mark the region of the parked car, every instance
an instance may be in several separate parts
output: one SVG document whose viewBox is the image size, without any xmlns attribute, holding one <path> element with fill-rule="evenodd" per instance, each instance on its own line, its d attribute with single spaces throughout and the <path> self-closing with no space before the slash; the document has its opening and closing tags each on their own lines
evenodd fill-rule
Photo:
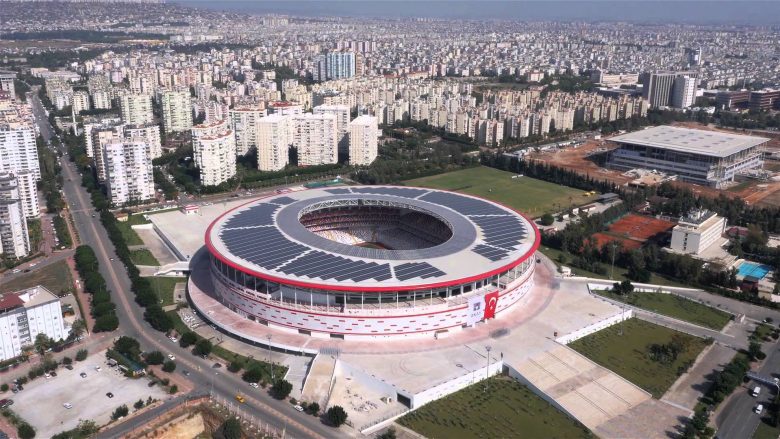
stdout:
<svg viewBox="0 0 780 439">
<path fill-rule="evenodd" d="M 297 411 L 302 412 L 304 411 L 303 407 L 299 405 L 295 405 L 294 407 Z"/>
<path fill-rule="evenodd" d="M 69 364 L 64 367 L 69 370 L 73 370 L 73 366 Z"/>
<path fill-rule="evenodd" d="M 256 389 L 259 387 L 258 383 L 254 382 L 250 383 L 249 385 L 252 387 Z"/>
<path fill-rule="evenodd" d="M 4 399 L 0 400 L 0 408 L 6 408 L 12 405 L 13 405 L 14 401 L 10 399 Z"/>
<path fill-rule="evenodd" d="M 169 360 L 174 361 L 175 361 L 175 356 L 172 354 L 168 354 L 168 356 Z"/>
<path fill-rule="evenodd" d="M 115 395 L 111 392 L 107 392 L 106 395 L 109 398 L 113 398 L 114 396 Z"/>
<path fill-rule="evenodd" d="M 99 372 L 103 369 L 100 368 L 102 367 L 98 365 L 96 367 L 95 365 L 95 369 L 98 373 Z"/>
<path fill-rule="evenodd" d="M 763 404 L 759 404 L 754 408 L 755 413 L 761 415 L 763 411 Z"/>
<path fill-rule="evenodd" d="M 86 378 L 87 376 L 88 375 L 84 372 L 81 372 L 80 375 L 82 378 Z"/>
<path fill-rule="evenodd" d="M 67 403 L 63 403 L 63 407 L 67 409 L 70 409 L 74 406 L 70 403 L 66 402 Z"/>
</svg>

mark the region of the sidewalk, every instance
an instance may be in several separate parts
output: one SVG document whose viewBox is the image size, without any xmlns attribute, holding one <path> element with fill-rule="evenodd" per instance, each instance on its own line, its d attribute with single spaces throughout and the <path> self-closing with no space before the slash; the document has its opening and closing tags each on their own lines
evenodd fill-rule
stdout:
<svg viewBox="0 0 780 439">
<path fill-rule="evenodd" d="M 91 336 L 81 342 L 72 345 L 60 352 L 51 352 L 53 359 L 60 361 L 67 356 L 73 359 L 79 349 L 86 349 L 91 353 L 98 352 L 112 346 L 114 338 L 117 334 L 113 333 L 99 333 L 101 334 Z M 40 355 L 32 355 L 30 360 L 16 367 L 0 373 L 0 383 L 9 383 L 17 377 L 26 376 L 30 370 L 40 364 L 41 360 Z M 0 393 L 0 397 L 7 397 L 7 395 Z M 10 391 L 5 393 L 10 395 Z"/>
<path fill-rule="evenodd" d="M 90 298 L 87 293 L 84 292 L 82 283 L 78 273 L 75 267 L 75 262 L 73 257 L 68 257 L 66 261 L 71 273 L 72 277 L 74 280 L 74 295 L 79 302 L 82 319 L 84 319 L 87 329 L 87 333 L 90 334 L 95 325 L 95 321 L 90 312 Z"/>
</svg>

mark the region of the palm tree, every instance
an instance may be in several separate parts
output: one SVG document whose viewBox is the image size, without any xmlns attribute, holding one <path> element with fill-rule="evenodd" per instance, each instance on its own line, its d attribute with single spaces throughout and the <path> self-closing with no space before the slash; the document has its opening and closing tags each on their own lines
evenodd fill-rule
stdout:
<svg viewBox="0 0 780 439">
<path fill-rule="evenodd" d="M 71 331 L 68 338 L 75 339 L 79 338 L 85 331 L 86 329 L 86 322 L 82 319 L 76 319 L 71 326 Z"/>
<path fill-rule="evenodd" d="M 36 335 L 34 342 L 34 347 L 35 351 L 37 351 L 39 355 L 43 356 L 44 353 L 50 348 L 52 344 L 52 340 L 44 333 L 40 333 Z"/>
</svg>

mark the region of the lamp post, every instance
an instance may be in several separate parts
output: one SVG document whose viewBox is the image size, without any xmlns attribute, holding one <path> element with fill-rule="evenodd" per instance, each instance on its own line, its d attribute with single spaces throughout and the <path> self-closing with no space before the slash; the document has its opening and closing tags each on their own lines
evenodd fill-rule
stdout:
<svg viewBox="0 0 780 439">
<path fill-rule="evenodd" d="M 490 352 L 492 348 L 491 346 L 485 346 L 486 352 L 487 352 L 486 359 L 487 366 L 486 369 L 486 381 L 485 392 L 487 392 L 489 385 L 489 376 L 490 356 Z"/>
<path fill-rule="evenodd" d="M 272 382 L 272 383 L 275 382 L 275 376 L 273 363 L 271 361 L 271 344 L 272 334 L 268 334 L 267 337 L 268 341 L 268 345 L 267 346 L 269 355 L 268 356 L 269 359 L 268 362 L 271 368 Z"/>
</svg>

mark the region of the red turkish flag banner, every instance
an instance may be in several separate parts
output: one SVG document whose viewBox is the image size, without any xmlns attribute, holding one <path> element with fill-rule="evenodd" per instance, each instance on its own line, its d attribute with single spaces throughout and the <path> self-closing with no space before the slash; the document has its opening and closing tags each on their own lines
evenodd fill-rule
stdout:
<svg viewBox="0 0 780 439">
<path fill-rule="evenodd" d="M 493 292 L 489 293 L 484 296 L 485 303 L 485 307 L 484 318 L 485 320 L 496 317 L 495 316 L 499 294 L 498 290 Z"/>
</svg>

